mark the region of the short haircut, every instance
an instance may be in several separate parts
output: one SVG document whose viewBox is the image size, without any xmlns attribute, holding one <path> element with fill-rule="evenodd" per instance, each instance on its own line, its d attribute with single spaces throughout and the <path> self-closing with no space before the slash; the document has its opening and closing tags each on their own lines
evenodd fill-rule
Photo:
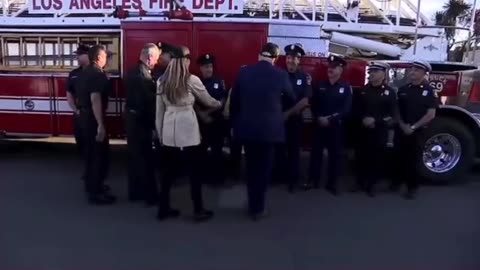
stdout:
<svg viewBox="0 0 480 270">
<path fill-rule="evenodd" d="M 160 50 L 159 50 L 158 46 L 153 43 L 149 43 L 145 44 L 141 51 L 140 58 L 148 58 L 151 54 L 152 56 L 155 52 L 158 54 L 160 54 Z"/>
<path fill-rule="evenodd" d="M 107 50 L 105 46 L 101 45 L 94 45 L 89 49 L 88 56 L 91 63 L 92 61 L 92 63 L 97 61 L 98 57 L 102 51 L 106 53 L 107 53 Z"/>
</svg>

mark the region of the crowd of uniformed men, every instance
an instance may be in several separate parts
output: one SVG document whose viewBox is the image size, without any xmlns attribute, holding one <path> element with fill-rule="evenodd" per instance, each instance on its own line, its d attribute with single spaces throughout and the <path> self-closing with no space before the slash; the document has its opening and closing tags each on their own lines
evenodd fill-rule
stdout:
<svg viewBox="0 0 480 270">
<path fill-rule="evenodd" d="M 181 212 L 170 206 L 170 189 L 175 179 L 184 171 L 189 172 L 195 220 L 202 221 L 210 219 L 214 213 L 203 207 L 202 184 L 208 182 L 221 185 L 229 175 L 237 176 L 243 150 L 245 153 L 249 215 L 255 220 L 266 216 L 265 200 L 268 183 L 272 180 L 286 183 L 289 191 L 294 192 L 300 185 L 300 155 L 303 136 L 303 111 L 309 107 L 314 121 L 308 181 L 302 184 L 305 189 L 318 188 L 321 184 L 324 149 L 329 153 L 325 187 L 332 195 L 339 195 L 339 176 L 343 169 L 345 142 L 345 124 L 348 116 L 355 124 L 356 184 L 351 191 L 363 191 L 370 196 L 375 196 L 375 187 L 382 174 L 388 149 L 394 149 L 395 164 L 399 164 L 391 185 L 393 191 L 406 184 L 405 198 L 414 199 L 418 186 L 418 179 L 415 173 L 416 139 L 429 122 L 435 117 L 436 95 L 425 80 L 432 67 L 424 61 L 413 61 L 409 77 L 410 83 L 396 90 L 389 86 L 387 76 L 389 68 L 387 63 L 375 62 L 369 66 L 369 83 L 354 96 L 351 85 L 341 79 L 347 63 L 343 58 L 331 55 L 328 59 L 328 80 L 312 83 L 312 77 L 298 67 L 305 53 L 300 43 L 285 46 L 286 70 L 274 66 L 280 52 L 277 44 L 267 43 L 260 50 L 258 63 L 241 68 L 231 90 L 227 90 L 223 80 L 215 75 L 215 54 L 203 54 L 197 61 L 201 71 L 200 78 L 189 73 L 190 53 L 188 48 L 164 43 L 145 45 L 140 54 L 138 64 L 125 74 L 124 79 L 126 97 L 125 114 L 125 125 L 128 147 L 128 196 L 131 201 L 143 201 L 148 205 L 158 205 L 158 220 L 178 217 Z M 98 45 L 90 47 L 79 45 L 77 52 L 80 67 L 69 74 L 67 99 L 74 113 L 75 136 L 79 150 L 85 162 L 83 178 L 89 202 L 96 205 L 112 204 L 116 199 L 104 183 L 107 177 L 109 146 L 105 122 L 110 86 L 108 77 L 104 71 L 109 53 L 105 47 Z M 227 137 L 230 144 L 230 163 L 225 162 L 223 148 Z M 160 168 L 160 190 L 157 189 L 156 168 Z"/>
</svg>

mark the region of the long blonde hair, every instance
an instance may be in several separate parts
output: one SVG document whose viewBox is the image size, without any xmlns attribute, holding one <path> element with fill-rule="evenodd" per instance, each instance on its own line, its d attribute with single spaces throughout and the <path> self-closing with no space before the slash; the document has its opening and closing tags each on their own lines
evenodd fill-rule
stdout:
<svg viewBox="0 0 480 270">
<path fill-rule="evenodd" d="M 189 57 L 189 50 L 185 47 L 181 47 L 181 51 L 183 52 L 183 56 L 176 56 L 172 58 L 167 67 L 163 75 L 160 80 L 161 93 L 159 94 L 164 94 L 170 103 L 175 104 L 184 96 L 188 95 L 188 81 L 190 76 L 189 67 L 190 60 Z"/>
</svg>

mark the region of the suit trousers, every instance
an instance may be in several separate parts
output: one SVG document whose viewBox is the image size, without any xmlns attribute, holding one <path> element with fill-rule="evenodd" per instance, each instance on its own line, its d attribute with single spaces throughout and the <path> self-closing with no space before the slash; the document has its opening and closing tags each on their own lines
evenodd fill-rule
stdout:
<svg viewBox="0 0 480 270">
<path fill-rule="evenodd" d="M 153 144 L 153 128 L 141 122 L 141 121 L 136 114 L 127 112 L 126 117 L 126 123 L 128 158 L 128 195 L 130 200 L 145 200 L 148 202 L 155 202 L 158 196 L 157 185 L 154 170 L 154 153 L 152 148 Z"/>
<path fill-rule="evenodd" d="M 91 110 L 85 110 L 80 113 L 80 124 L 82 143 L 84 150 L 84 157 L 86 177 L 85 180 L 85 188 L 88 193 L 94 195 L 102 193 L 103 184 L 107 177 L 109 168 L 109 140 L 107 135 L 104 140 L 100 142 L 96 141 L 97 129 L 97 123 Z"/>
<path fill-rule="evenodd" d="M 249 213 L 253 215 L 262 213 L 265 209 L 265 199 L 268 185 L 271 179 L 274 159 L 275 143 L 251 142 L 244 143 L 246 159 L 247 181 L 247 189 Z"/>
<path fill-rule="evenodd" d="M 201 146 L 194 146 L 181 148 L 164 146 L 162 148 L 162 155 L 164 155 L 163 171 L 163 175 L 161 183 L 161 187 L 159 203 L 159 211 L 168 211 L 170 208 L 170 191 L 173 184 L 178 175 L 177 169 L 185 169 L 187 170 L 190 182 L 190 192 L 195 212 L 199 212 L 203 210 L 202 185 L 204 178 L 201 167 L 202 151 Z"/>
</svg>

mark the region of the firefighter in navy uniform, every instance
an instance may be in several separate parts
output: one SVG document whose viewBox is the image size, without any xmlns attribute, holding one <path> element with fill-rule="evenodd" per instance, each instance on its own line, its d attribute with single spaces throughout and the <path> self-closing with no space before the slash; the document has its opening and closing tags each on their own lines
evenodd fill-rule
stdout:
<svg viewBox="0 0 480 270">
<path fill-rule="evenodd" d="M 405 199 L 414 199 L 419 185 L 418 175 L 416 173 L 416 167 L 421 157 L 421 150 L 417 144 L 418 138 L 422 137 L 422 132 L 425 128 L 435 117 L 436 109 L 438 106 L 437 94 L 429 85 L 426 76 L 432 69 L 429 63 L 422 61 L 414 61 L 409 75 L 410 83 L 400 88 L 398 92 L 398 103 L 399 129 L 395 136 L 395 145 L 398 169 L 396 173 L 395 182 L 393 183 L 392 190 L 397 190 L 403 182 L 407 187 L 407 191 L 405 195 Z"/>
<path fill-rule="evenodd" d="M 389 137 L 389 133 L 394 129 L 396 108 L 396 94 L 394 89 L 387 85 L 386 75 L 390 65 L 379 62 L 370 64 L 368 71 L 369 75 L 369 83 L 359 92 L 358 116 L 360 121 L 359 140 L 357 151 L 356 159 L 359 163 L 357 181 L 353 191 L 361 190 L 364 191 L 371 197 L 375 197 L 375 185 L 382 175 L 382 170 L 384 166 L 387 155 L 386 149 Z"/>
<path fill-rule="evenodd" d="M 90 64 L 80 75 L 77 80 L 76 89 L 78 97 L 78 108 L 80 112 L 80 126 L 84 148 L 85 168 L 87 173 L 85 182 L 88 199 L 91 204 L 100 205 L 112 204 L 117 199 L 101 188 L 107 175 L 108 167 L 109 142 L 105 126 L 105 114 L 108 104 L 108 100 L 110 88 L 110 83 L 108 78 L 103 69 L 106 66 L 108 54 L 106 48 L 100 45 L 95 45 L 89 49 L 89 56 Z"/>
<path fill-rule="evenodd" d="M 273 66 L 279 55 L 279 47 L 273 43 L 267 43 L 262 47 L 257 64 L 241 68 L 231 92 L 230 99 L 230 114 L 233 130 L 233 139 L 245 147 L 247 178 L 247 186 L 249 213 L 254 221 L 266 216 L 265 200 L 268 184 L 272 177 L 271 173 L 274 160 L 275 145 L 285 142 L 285 135 L 284 116 L 282 110 L 282 96 L 289 99 L 293 105 L 295 97 L 288 75 L 285 71 Z"/>
<path fill-rule="evenodd" d="M 128 189 L 129 199 L 132 201 L 144 200 L 149 207 L 156 204 L 158 195 L 157 186 L 154 171 L 154 162 L 152 148 L 153 133 L 155 129 L 155 112 L 156 90 L 156 83 L 152 77 L 151 72 L 157 63 L 161 52 L 155 44 L 150 43 L 145 45 L 140 54 L 140 59 L 135 67 L 127 73 L 124 80 L 126 96 L 126 104 L 125 111 L 127 138 L 129 156 L 128 165 Z"/>
<path fill-rule="evenodd" d="M 211 151 L 211 158 L 207 158 L 206 163 L 204 167 L 207 171 L 207 175 L 214 184 L 224 184 L 226 174 L 225 167 L 226 164 L 224 159 L 223 150 L 224 143 L 227 133 L 227 125 L 222 113 L 223 107 L 212 111 L 207 111 L 202 108 L 196 111 L 199 117 L 200 126 L 202 133 L 202 145 L 207 156 L 209 147 Z M 198 58 L 197 63 L 200 67 L 202 82 L 210 95 L 217 100 L 225 104 L 228 94 L 225 88 L 225 84 L 223 80 L 214 75 L 214 71 L 215 59 L 213 55 L 209 54 L 204 54 Z"/>
<path fill-rule="evenodd" d="M 80 44 L 77 48 L 76 52 L 79 67 L 72 70 L 69 74 L 66 83 L 66 95 L 69 106 L 74 113 L 74 120 L 73 124 L 74 130 L 74 135 L 76 143 L 79 153 L 83 156 L 82 150 L 85 146 L 82 144 L 79 121 L 78 99 L 75 91 L 75 87 L 77 79 L 84 69 L 86 67 L 89 65 L 88 53 L 89 47 L 85 45 Z M 86 176 L 86 172 L 84 171 L 81 178 L 85 180 Z"/>
<path fill-rule="evenodd" d="M 337 182 L 343 161 L 344 143 L 344 121 L 351 108 L 352 100 L 352 89 L 349 84 L 340 80 L 344 69 L 346 65 L 346 61 L 340 57 L 332 55 L 328 58 L 329 65 L 328 68 L 328 80 L 319 83 L 319 89 L 314 90 L 310 101 L 312 114 L 314 121 L 314 127 L 310 162 L 309 183 L 305 186 L 308 190 L 312 184 L 314 188 L 318 188 L 322 172 L 323 158 L 323 149 L 328 149 L 328 177 L 325 189 L 335 196 L 339 194 Z"/>
<path fill-rule="evenodd" d="M 277 149 L 275 174 L 274 178 L 287 183 L 289 192 L 293 193 L 298 183 L 300 172 L 300 154 L 302 141 L 303 127 L 302 111 L 308 106 L 308 99 L 311 95 L 311 82 L 312 80 L 310 75 L 302 71 L 299 67 L 301 57 L 306 55 L 301 44 L 292 44 L 285 47 L 287 72 L 296 97 L 294 106 L 290 105 L 288 100 L 284 100 L 283 104 L 283 109 L 287 119 L 285 123 L 286 137 L 286 143 L 281 145 Z"/>
</svg>

